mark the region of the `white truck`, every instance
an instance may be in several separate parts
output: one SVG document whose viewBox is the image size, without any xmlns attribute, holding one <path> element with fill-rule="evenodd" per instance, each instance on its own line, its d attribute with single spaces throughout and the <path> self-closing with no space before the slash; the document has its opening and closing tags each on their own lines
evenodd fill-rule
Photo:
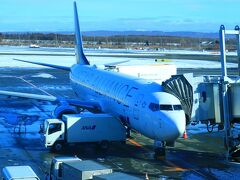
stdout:
<svg viewBox="0 0 240 180">
<path fill-rule="evenodd" d="M 66 115 L 63 115 L 62 120 L 56 119 L 46 119 L 44 123 L 44 143 L 46 148 L 50 147 L 53 151 L 57 151 L 57 152 L 62 150 L 64 146 L 71 144 L 84 143 L 84 142 L 99 143 L 102 148 L 107 148 L 109 143 L 109 142 L 116 141 L 125 142 L 126 138 L 126 129 L 119 120 L 107 114 L 95 114 L 86 112 L 86 113 Z"/>
<path fill-rule="evenodd" d="M 54 157 L 52 160 L 50 170 L 51 171 L 47 174 L 46 179 L 49 180 L 59 180 L 63 179 L 62 168 L 62 163 L 76 162 L 83 161 L 77 157 Z"/>
<path fill-rule="evenodd" d="M 52 160 L 51 167 L 50 171 L 46 178 L 48 180 L 55 180 L 80 179 L 91 179 L 96 175 L 102 175 L 112 173 L 112 169 L 106 167 L 100 164 L 93 161 L 89 160 L 82 161 L 82 160 L 76 157 L 54 157 Z"/>
<path fill-rule="evenodd" d="M 30 166 L 7 166 L 3 168 L 2 171 L 3 180 L 40 180 L 36 174 L 35 173 Z"/>
<path fill-rule="evenodd" d="M 176 65 L 170 62 L 172 64 L 169 64 L 169 62 L 165 63 L 146 64 L 146 61 L 144 61 L 144 64 L 137 64 L 138 62 L 136 64 L 132 65 L 125 65 L 121 64 L 117 65 L 115 69 L 112 70 L 119 72 L 133 76 L 150 80 L 160 84 L 162 84 L 162 82 L 168 79 L 173 75 L 176 75 L 177 73 L 177 69 Z"/>
</svg>

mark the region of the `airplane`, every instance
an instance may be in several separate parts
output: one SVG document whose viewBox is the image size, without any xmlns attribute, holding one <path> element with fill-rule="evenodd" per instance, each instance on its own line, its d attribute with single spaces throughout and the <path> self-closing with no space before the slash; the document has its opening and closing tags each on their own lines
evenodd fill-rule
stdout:
<svg viewBox="0 0 240 180">
<path fill-rule="evenodd" d="M 104 69 L 90 64 L 83 51 L 83 46 L 79 23 L 76 1 L 74 3 L 75 38 L 76 63 L 70 67 L 62 66 L 44 63 L 27 61 L 18 59 L 14 60 L 40 65 L 68 71 L 73 91 L 78 95 L 76 99 L 61 98 L 53 96 L 22 93 L 7 91 L 0 91 L 0 95 L 14 96 L 55 102 L 59 102 L 59 106 L 55 109 L 54 113 L 56 118 L 61 118 L 62 114 L 78 113 L 77 108 L 83 108 L 90 111 L 98 113 L 98 112 L 110 114 L 115 117 L 121 120 L 129 129 L 133 129 L 147 137 L 153 139 L 156 147 L 155 152 L 157 154 L 165 154 L 165 146 L 172 146 L 178 137 L 182 135 L 186 127 L 186 122 L 185 115 L 180 102 L 176 97 L 164 91 L 161 85 L 151 81 Z"/>
</svg>

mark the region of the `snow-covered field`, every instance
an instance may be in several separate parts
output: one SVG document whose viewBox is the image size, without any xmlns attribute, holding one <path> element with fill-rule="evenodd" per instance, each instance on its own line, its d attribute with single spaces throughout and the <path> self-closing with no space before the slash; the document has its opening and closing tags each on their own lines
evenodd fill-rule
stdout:
<svg viewBox="0 0 240 180">
<path fill-rule="evenodd" d="M 32 76 L 32 77 L 36 77 L 45 78 L 56 79 L 56 77 L 50 74 L 46 73 L 39 73 L 37 74 Z"/>
<path fill-rule="evenodd" d="M 123 64 L 125 65 L 129 65 L 160 64 L 175 64 L 179 68 L 220 68 L 221 66 L 220 62 L 209 61 L 178 59 L 174 59 L 167 62 L 155 62 L 155 59 L 151 58 L 148 58 L 144 55 L 148 54 L 159 53 L 161 52 L 142 51 L 112 50 L 87 50 L 86 53 L 91 64 L 95 64 L 100 65 L 115 62 L 119 62 L 127 60 L 129 61 Z M 41 66 L 14 61 L 13 58 L 20 59 L 28 60 L 38 62 L 48 63 L 60 65 L 65 66 L 69 66 L 73 65 L 76 61 L 74 56 L 62 56 L 61 54 L 73 54 L 73 49 L 67 48 L 43 48 L 35 49 L 16 47 L 9 47 L 3 46 L 5 47 L 0 47 L 0 53 L 6 52 L 10 54 L 6 55 L 0 55 L 0 67 L 28 67 L 26 68 L 32 67 L 36 68 Z M 210 55 L 210 52 L 186 51 L 165 51 L 168 53 L 191 54 L 189 53 L 198 54 L 205 54 Z M 11 55 L 11 53 L 17 53 L 15 52 L 22 53 L 36 53 L 39 55 Z M 104 54 L 116 54 L 116 57 L 99 57 Z M 129 56 L 130 55 L 138 54 L 141 58 L 127 57 L 120 57 L 123 55 Z M 227 66 L 233 68 L 237 67 L 237 64 L 233 63 L 228 63 Z M 59 54 L 53 56 L 43 55 L 39 54 L 47 54 Z"/>
<path fill-rule="evenodd" d="M 87 54 L 91 54 L 95 53 L 100 54 L 98 53 L 105 54 L 110 54 L 108 53 L 115 54 L 142 54 L 159 54 L 157 55 L 166 54 L 184 54 L 191 55 L 189 54 L 196 55 L 218 55 L 221 53 L 218 51 L 208 51 L 188 50 L 174 50 L 168 49 L 150 50 L 146 49 L 142 50 L 128 49 L 110 49 L 106 48 L 102 49 L 100 48 L 96 49 L 90 48 L 84 48 L 85 53 Z M 31 48 L 27 46 L 0 46 L 0 51 L 3 52 L 16 52 L 29 53 L 44 53 L 48 52 L 57 53 L 70 54 L 74 54 L 74 48 L 51 47 Z M 227 55 L 237 55 L 236 51 L 232 52 L 226 52 Z"/>
</svg>

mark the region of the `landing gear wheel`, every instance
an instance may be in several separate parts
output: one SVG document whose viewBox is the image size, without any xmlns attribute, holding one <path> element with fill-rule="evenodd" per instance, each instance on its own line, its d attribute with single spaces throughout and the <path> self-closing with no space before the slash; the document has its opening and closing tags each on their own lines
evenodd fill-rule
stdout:
<svg viewBox="0 0 240 180">
<path fill-rule="evenodd" d="M 54 152 L 58 152 L 58 153 L 62 151 L 63 151 L 63 143 L 59 142 L 56 142 L 53 146 L 52 151 Z"/>
<path fill-rule="evenodd" d="M 131 129 L 127 127 L 126 132 L 126 136 L 127 138 L 131 138 Z"/>
<path fill-rule="evenodd" d="M 159 148 L 156 148 L 155 151 L 154 158 L 157 159 L 160 157 L 164 157 L 166 154 L 166 149 L 163 147 Z"/>
<path fill-rule="evenodd" d="M 154 141 L 155 151 L 154 158 L 157 159 L 164 157 L 165 157 L 166 153 L 166 142 L 162 141 L 155 141 L 157 140 Z"/>
</svg>

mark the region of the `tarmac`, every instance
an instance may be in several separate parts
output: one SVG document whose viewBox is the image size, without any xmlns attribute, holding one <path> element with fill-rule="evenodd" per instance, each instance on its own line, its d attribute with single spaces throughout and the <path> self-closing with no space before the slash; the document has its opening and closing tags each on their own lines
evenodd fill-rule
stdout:
<svg viewBox="0 0 240 180">
<path fill-rule="evenodd" d="M 133 175 L 143 178 L 148 175 L 149 179 L 237 179 L 240 174 L 240 165 L 237 163 L 231 163 L 226 160 L 225 155 L 225 150 L 223 144 L 223 131 L 218 132 L 216 127 L 212 133 L 208 133 L 205 125 L 199 124 L 195 126 L 188 126 L 187 130 L 188 134 L 188 139 L 178 138 L 175 148 L 168 148 L 166 154 L 165 158 L 161 157 L 154 159 L 153 141 L 135 132 L 131 134 L 132 138 L 127 140 L 126 144 L 115 143 L 111 145 L 107 152 L 97 151 L 94 145 L 82 145 L 76 148 L 70 148 L 66 151 L 60 154 L 55 154 L 44 148 L 39 132 L 40 126 L 46 118 L 51 118 L 52 111 L 55 109 L 56 105 L 49 102 L 2 96 L 0 97 L 0 169 L 6 166 L 15 165 L 30 165 L 36 173 L 41 179 L 45 179 L 45 175 L 49 170 L 52 157 L 60 155 L 65 156 L 72 156 L 76 155 L 82 159 L 90 159 L 111 167 L 114 171 L 127 173 Z M 63 65 L 70 65 L 75 62 L 71 49 L 48 49 L 41 48 L 34 50 L 22 47 L 0 47 L 0 86 L 0 90 L 4 90 L 42 94 L 51 94 L 55 96 L 68 97 L 76 97 L 73 92 L 69 83 L 69 76 L 67 72 L 59 70 L 44 68 L 37 66 L 30 67 L 27 65 L 10 60 L 13 58 L 17 58 L 29 60 L 36 60 L 49 63 Z M 177 63 L 178 70 L 178 74 L 193 72 L 194 76 L 201 75 L 213 75 L 220 74 L 219 62 L 207 62 L 205 57 L 203 62 L 189 60 L 181 62 L 173 61 L 173 63 Z M 110 52 L 106 51 L 103 55 L 101 50 L 97 50 L 100 52 L 91 55 L 92 51 L 89 51 L 91 62 L 102 63 L 108 62 L 118 55 L 114 60 L 121 61 L 123 57 L 131 57 L 134 62 L 135 56 L 133 57 L 117 51 L 104 56 Z M 152 56 L 147 57 L 144 55 L 152 52 L 143 52 L 143 54 L 138 52 L 137 58 L 145 62 L 141 63 L 151 63 L 155 61 Z M 17 119 L 21 119 L 27 122 L 26 131 L 24 125 L 19 129 L 14 123 Z M 236 75 L 237 71 L 236 64 L 229 64 L 230 67 L 228 72 L 232 75 Z M 199 54 L 194 55 L 197 59 L 207 56 Z M 191 59 L 193 56 L 188 54 L 184 51 L 183 56 L 187 56 Z M 201 65 L 200 69 L 195 67 Z"/>
<path fill-rule="evenodd" d="M 189 131 L 187 139 L 180 138 L 177 140 L 175 148 L 168 148 L 165 158 L 154 159 L 153 145 L 153 141 L 135 132 L 132 133 L 132 138 L 128 140 L 126 144 L 113 143 L 107 152 L 97 151 L 94 145 L 82 145 L 76 148 L 70 148 L 61 154 L 55 154 L 44 148 L 39 131 L 39 126 L 46 118 L 50 118 L 52 110 L 57 106 L 48 102 L 43 102 L 18 98 L 0 96 L 0 169 L 6 166 L 15 165 L 30 165 L 39 177 L 43 179 L 50 168 L 51 158 L 58 155 L 69 156 L 77 155 L 80 159 L 90 159 L 111 167 L 114 171 L 127 173 L 133 175 L 143 178 L 148 174 L 149 179 L 225 179 L 229 178 L 236 179 L 240 176 L 240 165 L 237 163 L 229 163 L 225 157 L 225 150 L 223 144 L 223 131 L 218 132 L 216 127 L 212 133 L 208 133 L 204 125 L 190 126 L 187 131 Z M 44 90 L 53 95 L 73 97 L 75 96 L 71 89 L 68 79 L 68 74 L 62 70 L 29 68 L 0 68 L 0 90 L 7 90 L 44 94 Z M 14 131 L 15 126 L 8 123 L 10 119 L 13 119 L 13 115 L 17 116 L 27 115 L 29 118 L 29 122 L 25 132 L 24 126 Z M 195 70 L 196 72 L 201 73 L 201 70 Z"/>
</svg>

